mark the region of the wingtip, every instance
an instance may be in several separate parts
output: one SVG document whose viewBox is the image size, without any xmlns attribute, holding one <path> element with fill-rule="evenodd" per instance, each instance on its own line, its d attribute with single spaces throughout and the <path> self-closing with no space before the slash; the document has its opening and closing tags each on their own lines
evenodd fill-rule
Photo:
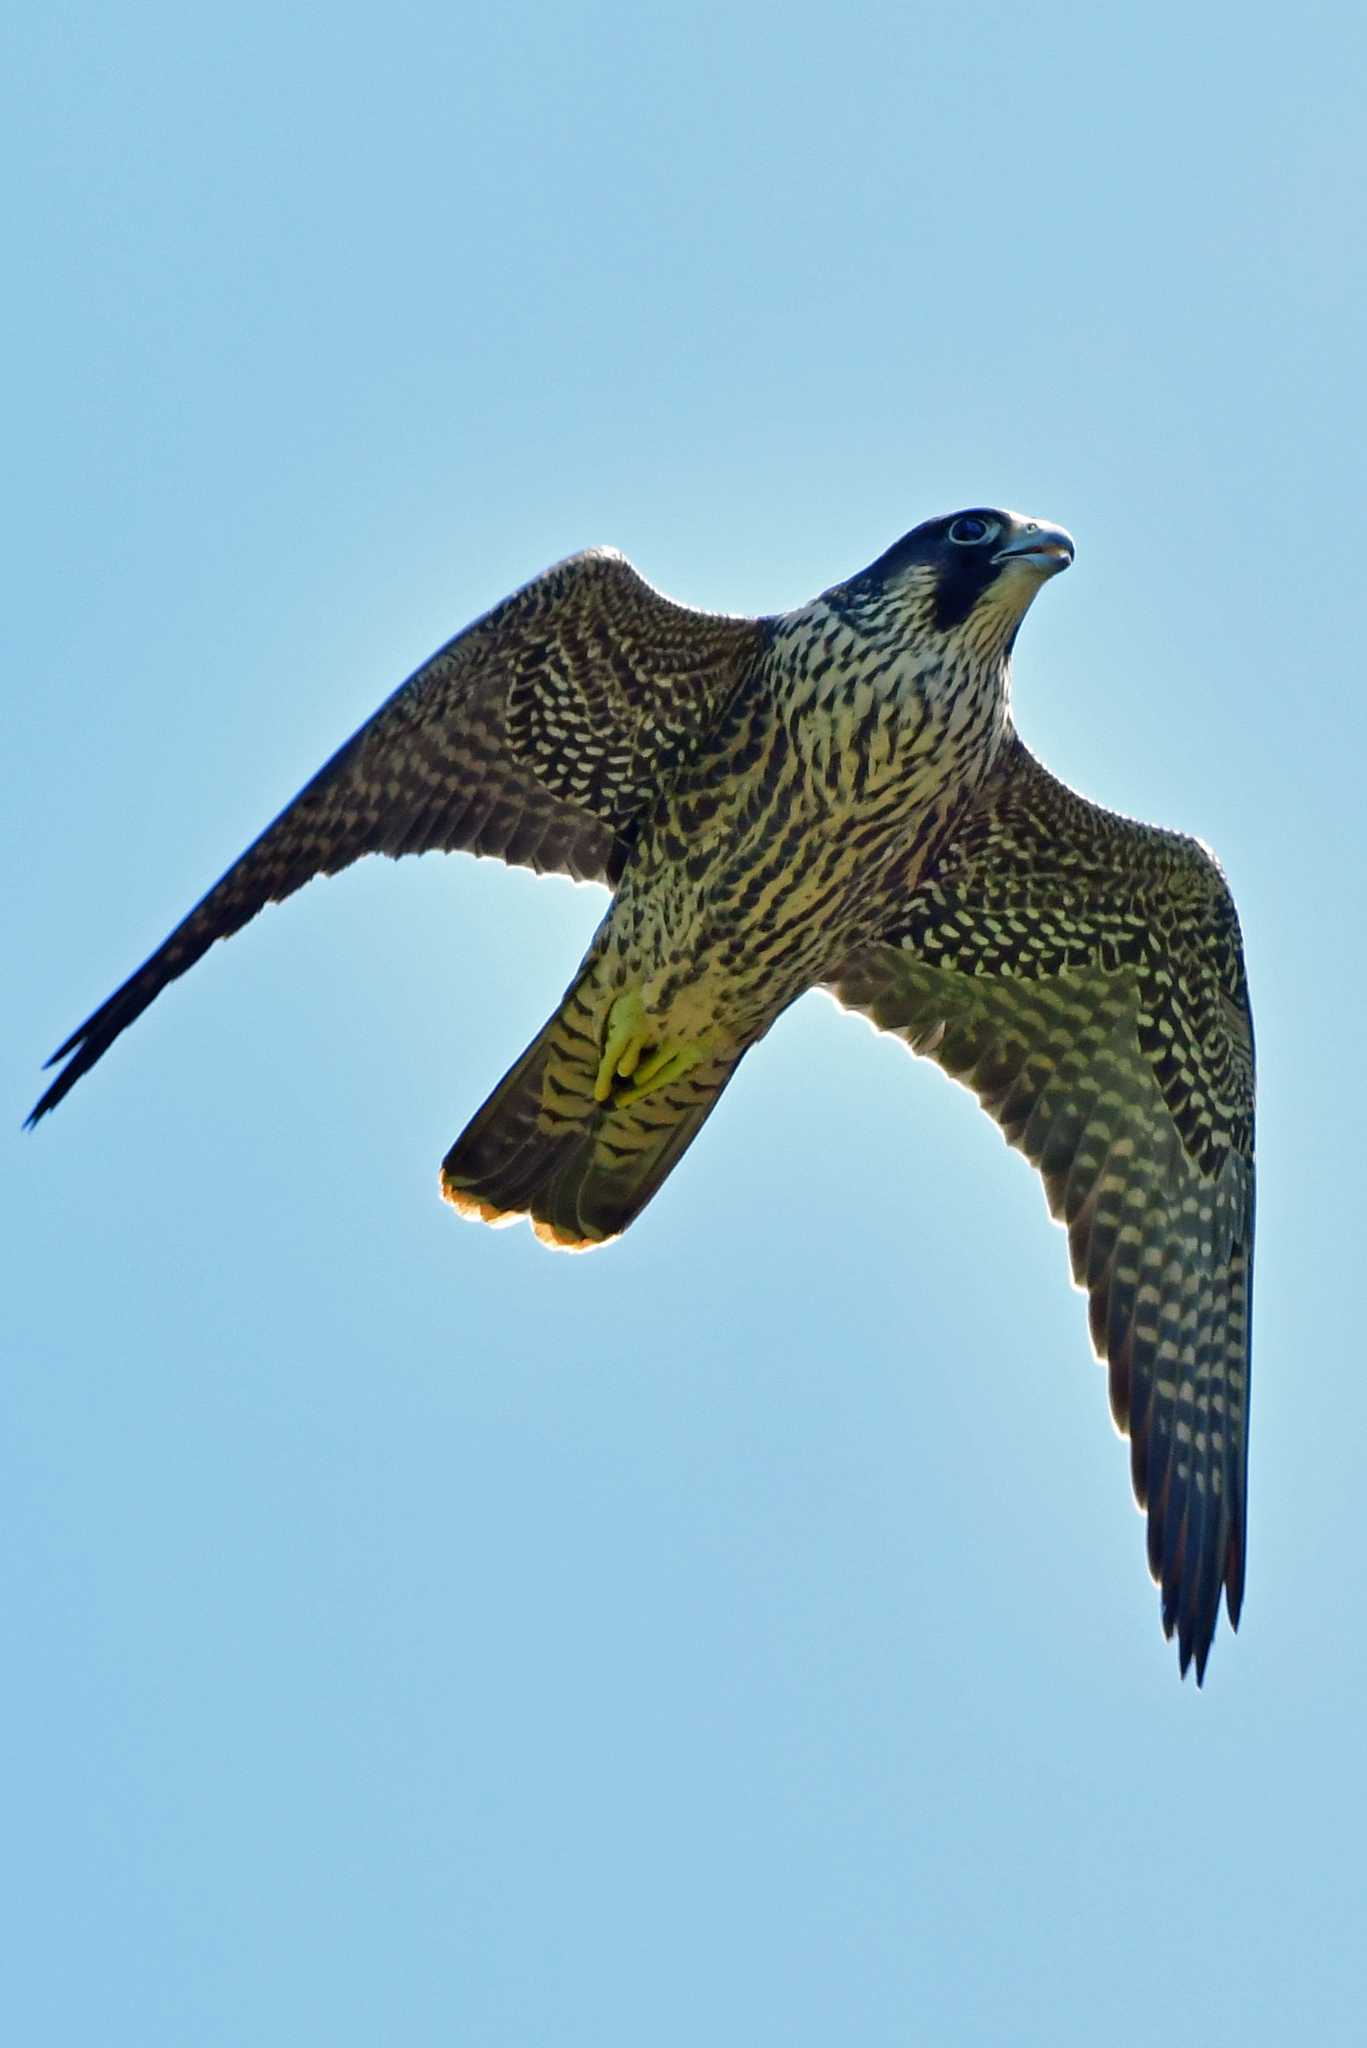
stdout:
<svg viewBox="0 0 1367 2048">
<path fill-rule="evenodd" d="M 46 1088 L 24 1120 L 22 1128 L 30 1131 L 59 1104 L 79 1076 L 80 1069 L 73 1060 L 59 1071 L 50 1085 Z M 44 1063 L 43 1072 L 48 1071 L 73 1048 L 63 1048 Z"/>
<path fill-rule="evenodd" d="M 1215 1633 L 1215 1621 L 1212 1616 L 1209 1628 L 1199 1625 L 1196 1619 L 1182 1612 L 1179 1597 L 1175 1589 L 1172 1596 L 1163 1598 L 1160 1614 L 1162 1630 L 1166 1641 L 1177 1640 L 1180 1678 L 1184 1681 L 1194 1665 L 1196 1687 L 1202 1688 Z"/>
<path fill-rule="evenodd" d="M 21 1128 L 26 1131 L 33 1131 L 42 1119 L 55 1107 L 61 1096 L 55 1093 L 53 1088 L 48 1088 L 40 1097 L 23 1121 Z"/>
<path fill-rule="evenodd" d="M 1244 1564 L 1242 1543 L 1238 1541 L 1236 1531 L 1236 1539 L 1231 1541 L 1230 1554 L 1225 1575 L 1225 1603 L 1232 1630 L 1237 1632 L 1241 1617 L 1244 1593 Z"/>
<path fill-rule="evenodd" d="M 1179 1677 L 1184 1683 L 1190 1670 L 1194 1669 L 1195 1685 L 1198 1690 L 1203 1689 L 1205 1673 L 1211 1647 L 1212 1638 L 1196 1639 L 1190 1636 L 1179 1636 Z"/>
</svg>

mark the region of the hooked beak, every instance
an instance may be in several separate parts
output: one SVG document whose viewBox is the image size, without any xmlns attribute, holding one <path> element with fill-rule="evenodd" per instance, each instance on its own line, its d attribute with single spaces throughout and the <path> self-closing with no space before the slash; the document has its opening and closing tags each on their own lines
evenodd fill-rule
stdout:
<svg viewBox="0 0 1367 2048">
<path fill-rule="evenodd" d="M 1054 574 L 1069 566 L 1074 560 L 1075 550 L 1072 538 L 1063 528 L 1036 521 L 1022 522 L 1008 544 L 997 551 L 992 560 L 998 564 L 1021 562 L 1046 575 Z"/>
</svg>

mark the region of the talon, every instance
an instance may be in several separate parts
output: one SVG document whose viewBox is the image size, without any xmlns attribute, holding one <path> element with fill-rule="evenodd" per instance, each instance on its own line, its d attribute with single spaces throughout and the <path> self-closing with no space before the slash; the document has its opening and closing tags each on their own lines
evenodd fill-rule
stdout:
<svg viewBox="0 0 1367 2048">
<path fill-rule="evenodd" d="M 677 1056 L 677 1049 L 667 1046 L 655 1048 L 640 1064 L 636 1076 L 636 1093 L 644 1092 L 656 1083 L 664 1067 Z"/>
<path fill-rule="evenodd" d="M 605 1042 L 594 1086 L 594 1097 L 597 1102 L 606 1102 L 611 1096 L 615 1077 L 629 1076 L 635 1072 L 647 1040 L 647 1022 L 645 1008 L 639 991 L 632 990 L 616 998 L 609 1012 Z"/>
<path fill-rule="evenodd" d="M 697 1044 L 686 1044 L 682 1047 L 661 1049 L 640 1067 L 636 1085 L 618 1094 L 615 1099 L 617 1106 L 628 1106 L 686 1074 L 704 1058 L 704 1048 Z"/>
</svg>

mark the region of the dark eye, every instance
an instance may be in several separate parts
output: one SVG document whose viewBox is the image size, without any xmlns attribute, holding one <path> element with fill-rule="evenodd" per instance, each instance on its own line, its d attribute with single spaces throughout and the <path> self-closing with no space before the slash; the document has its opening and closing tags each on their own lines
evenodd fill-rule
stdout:
<svg viewBox="0 0 1367 2048">
<path fill-rule="evenodd" d="M 977 545 L 994 538 L 1000 529 L 998 521 L 985 519 L 975 515 L 957 518 L 948 529 L 948 538 L 951 542 L 962 545 Z"/>
</svg>

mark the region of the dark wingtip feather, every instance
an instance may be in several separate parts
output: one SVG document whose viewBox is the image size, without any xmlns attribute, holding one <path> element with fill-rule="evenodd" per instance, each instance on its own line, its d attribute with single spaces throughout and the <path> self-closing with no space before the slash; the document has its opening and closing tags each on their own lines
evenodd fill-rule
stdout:
<svg viewBox="0 0 1367 2048">
<path fill-rule="evenodd" d="M 59 1104 L 77 1080 L 99 1056 L 102 1046 L 97 1051 L 88 1052 L 79 1031 L 44 1063 L 43 1072 L 48 1071 L 69 1055 L 75 1054 L 42 1094 L 24 1121 L 23 1128 L 30 1131 Z"/>
<path fill-rule="evenodd" d="M 1225 1590 L 1226 1604 L 1232 1628 L 1238 1630 L 1243 1601 L 1245 1558 L 1244 1550 L 1243 1505 L 1240 1500 L 1231 1531 L 1225 1574 Z"/>
<path fill-rule="evenodd" d="M 78 1080 L 94 1066 L 127 1026 L 135 1020 L 177 970 L 159 976 L 156 971 L 169 950 L 170 942 L 81 1024 L 43 1064 L 44 1073 L 66 1061 L 25 1119 L 24 1129 L 32 1129 L 61 1102 Z"/>
<path fill-rule="evenodd" d="M 32 1130 L 44 1116 L 57 1106 L 74 1083 L 100 1055 L 98 1050 L 82 1060 L 81 1056 L 95 1033 L 95 1028 L 108 1004 L 90 1015 L 43 1063 L 42 1072 L 49 1072 L 65 1059 L 70 1062 L 46 1089 L 23 1122 L 23 1129 Z"/>
</svg>

